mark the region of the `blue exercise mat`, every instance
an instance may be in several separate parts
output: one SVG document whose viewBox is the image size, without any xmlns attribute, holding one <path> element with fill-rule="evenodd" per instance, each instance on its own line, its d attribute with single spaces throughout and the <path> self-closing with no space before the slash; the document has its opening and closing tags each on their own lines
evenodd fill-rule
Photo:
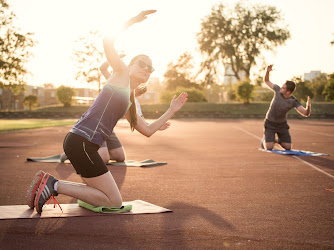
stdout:
<svg viewBox="0 0 334 250">
<path fill-rule="evenodd" d="M 309 151 L 297 150 L 272 150 L 258 149 L 261 151 L 273 153 L 284 155 L 290 155 L 307 156 L 328 156 L 328 154 L 322 153 L 318 153 Z"/>
</svg>

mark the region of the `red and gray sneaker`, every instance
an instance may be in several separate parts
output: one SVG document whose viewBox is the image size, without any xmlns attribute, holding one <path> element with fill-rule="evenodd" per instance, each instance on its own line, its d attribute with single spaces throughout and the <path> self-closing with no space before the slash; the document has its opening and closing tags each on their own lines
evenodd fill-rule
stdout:
<svg viewBox="0 0 334 250">
<path fill-rule="evenodd" d="M 35 175 L 33 180 L 30 186 L 27 191 L 27 205 L 31 208 L 33 209 L 35 206 L 34 202 L 37 191 L 43 178 L 45 174 L 45 172 L 41 170 L 39 170 Z"/>
<path fill-rule="evenodd" d="M 41 182 L 36 195 L 35 200 L 35 204 L 36 210 L 40 215 L 42 212 L 42 208 L 47 201 L 51 198 L 54 199 L 54 196 L 57 196 L 58 194 L 54 189 L 54 185 L 58 180 L 48 173 L 45 173 L 45 174 Z"/>
</svg>

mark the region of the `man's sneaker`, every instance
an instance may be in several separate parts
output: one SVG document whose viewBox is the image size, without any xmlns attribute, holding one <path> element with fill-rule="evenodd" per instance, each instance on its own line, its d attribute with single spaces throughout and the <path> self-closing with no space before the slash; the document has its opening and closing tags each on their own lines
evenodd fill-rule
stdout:
<svg viewBox="0 0 334 250">
<path fill-rule="evenodd" d="M 57 196 L 58 194 L 54 189 L 54 185 L 56 181 L 59 181 L 51 175 L 47 173 L 46 172 L 41 182 L 36 195 L 35 200 L 35 204 L 36 210 L 40 215 L 42 212 L 42 208 L 45 203 L 51 198 L 53 198 L 53 196 Z"/>
<path fill-rule="evenodd" d="M 60 155 L 60 162 L 62 163 L 66 162 L 64 161 L 68 159 L 68 158 L 64 152 Z"/>
<path fill-rule="evenodd" d="M 264 136 L 261 140 L 261 148 L 264 149 L 265 149 L 264 145 L 265 141 L 265 137 Z"/>
<path fill-rule="evenodd" d="M 33 209 L 35 207 L 34 202 L 37 191 L 43 178 L 45 174 L 45 172 L 41 170 L 39 170 L 35 175 L 33 180 L 30 186 L 27 191 L 27 205 L 31 208 Z"/>
</svg>

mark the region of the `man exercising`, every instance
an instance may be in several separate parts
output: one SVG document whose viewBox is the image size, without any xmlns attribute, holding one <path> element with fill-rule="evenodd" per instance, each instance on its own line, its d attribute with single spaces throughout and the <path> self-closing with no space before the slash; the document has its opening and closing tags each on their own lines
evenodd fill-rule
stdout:
<svg viewBox="0 0 334 250">
<path fill-rule="evenodd" d="M 269 108 L 266 114 L 264 126 L 265 128 L 264 133 L 264 137 L 261 142 L 261 147 L 268 150 L 272 150 L 274 146 L 275 140 L 275 134 L 279 135 L 278 136 L 278 142 L 284 149 L 289 150 L 291 149 L 291 137 L 289 131 L 289 126 L 287 123 L 287 115 L 288 111 L 294 108 L 302 115 L 306 117 L 310 116 L 311 110 L 311 106 L 310 97 L 307 98 L 306 108 L 304 108 L 296 98 L 292 94 L 296 87 L 294 81 L 286 81 L 281 88 L 277 85 L 272 83 L 269 79 L 269 75 L 272 70 L 273 65 L 269 65 L 266 70 L 264 81 L 274 92 L 274 96 L 272 100 Z"/>
</svg>

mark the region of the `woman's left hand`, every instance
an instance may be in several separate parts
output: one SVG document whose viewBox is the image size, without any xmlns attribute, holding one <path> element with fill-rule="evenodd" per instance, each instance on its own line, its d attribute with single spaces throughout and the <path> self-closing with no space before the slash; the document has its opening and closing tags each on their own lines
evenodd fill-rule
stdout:
<svg viewBox="0 0 334 250">
<path fill-rule="evenodd" d="M 185 103 L 188 99 L 187 96 L 188 96 L 186 92 L 182 92 L 178 97 L 174 96 L 171 102 L 170 108 L 171 108 L 174 113 L 175 113 L 182 108 Z"/>
</svg>

